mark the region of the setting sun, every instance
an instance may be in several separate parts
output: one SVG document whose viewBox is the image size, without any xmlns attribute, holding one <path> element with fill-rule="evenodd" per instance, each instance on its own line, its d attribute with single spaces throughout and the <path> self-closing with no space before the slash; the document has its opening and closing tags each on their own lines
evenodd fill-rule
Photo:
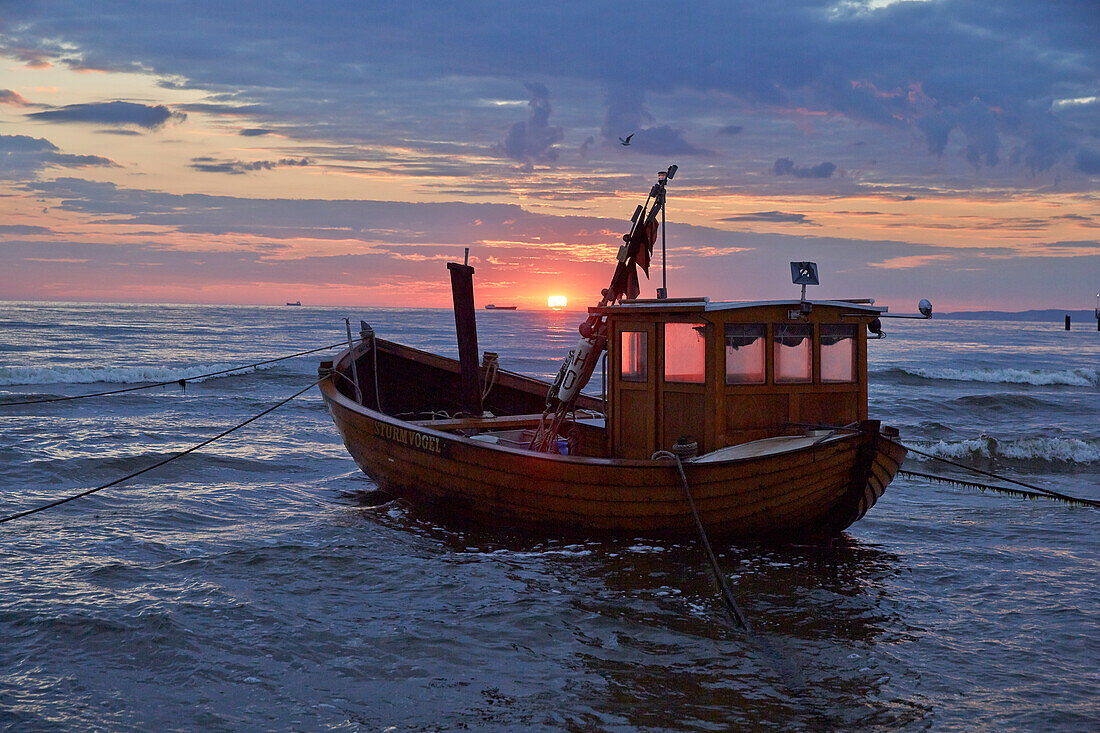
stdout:
<svg viewBox="0 0 1100 733">
<path fill-rule="evenodd" d="M 547 304 L 551 309 L 564 309 L 567 305 L 567 299 L 565 296 L 557 295 L 548 297 Z"/>
</svg>

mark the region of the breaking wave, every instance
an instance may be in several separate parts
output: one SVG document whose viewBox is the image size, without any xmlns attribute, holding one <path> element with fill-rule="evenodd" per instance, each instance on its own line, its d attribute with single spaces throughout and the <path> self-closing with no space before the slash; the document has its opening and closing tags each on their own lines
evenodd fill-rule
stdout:
<svg viewBox="0 0 1100 733">
<path fill-rule="evenodd" d="M 197 380 L 193 377 L 232 367 L 228 364 L 204 364 L 183 368 L 173 368 L 154 366 L 117 367 L 95 366 L 64 367 L 60 366 L 0 367 L 0 386 L 21 385 L 106 383 L 121 384 L 134 384 L 170 381 L 185 379 L 192 381 L 203 381 L 216 377 L 208 377 Z M 220 376 L 233 376 L 270 368 L 276 365 L 271 364 L 253 368 L 239 369 Z"/>
<path fill-rule="evenodd" d="M 887 371 L 933 380 L 941 380 L 1017 384 L 1028 384 L 1040 386 L 1061 385 L 1084 387 L 1100 387 L 1100 368 L 1082 368 L 1062 370 L 1047 370 L 1041 369 L 1029 370 L 1006 368 L 965 369 L 947 368 L 925 368 L 900 367 Z"/>
<path fill-rule="evenodd" d="M 914 444 L 918 449 L 939 457 L 953 459 L 1005 459 L 1032 462 L 1075 464 L 1085 464 L 1100 463 L 1100 445 L 1075 438 L 1029 438 L 999 441 L 987 436 L 956 442 L 939 441 L 933 444 Z M 932 460 L 923 456 L 911 454 L 912 459 L 922 461 Z"/>
</svg>

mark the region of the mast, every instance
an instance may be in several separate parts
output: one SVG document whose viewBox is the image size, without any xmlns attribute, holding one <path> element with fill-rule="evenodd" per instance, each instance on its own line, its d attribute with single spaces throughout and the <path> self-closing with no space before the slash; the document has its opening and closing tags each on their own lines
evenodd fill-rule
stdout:
<svg viewBox="0 0 1100 733">
<path fill-rule="evenodd" d="M 606 317 L 592 313 L 579 327 L 581 338 L 576 346 L 564 360 L 558 374 L 547 395 L 545 409 L 530 446 L 533 450 L 548 452 L 554 447 L 567 414 L 573 410 L 581 390 L 589 381 L 602 353 L 606 348 L 608 335 Z M 636 267 L 641 266 L 648 279 L 650 261 L 658 227 L 657 218 L 661 213 L 661 230 L 663 235 L 665 189 L 668 181 L 675 176 L 677 166 L 673 164 L 667 170 L 658 172 L 658 181 L 651 189 L 644 204 L 635 209 L 630 232 L 623 237 L 625 243 L 620 247 L 617 257 L 618 262 L 609 287 L 602 291 L 598 308 L 626 298 L 636 298 L 640 292 Z M 662 283 L 665 271 L 665 243 L 662 235 Z M 658 290 L 658 297 L 664 299 L 668 291 L 663 287 Z"/>
</svg>

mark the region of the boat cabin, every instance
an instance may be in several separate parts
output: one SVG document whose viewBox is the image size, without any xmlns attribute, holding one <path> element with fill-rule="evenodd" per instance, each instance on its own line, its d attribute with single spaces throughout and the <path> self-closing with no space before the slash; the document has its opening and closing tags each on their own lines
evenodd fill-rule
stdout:
<svg viewBox="0 0 1100 733">
<path fill-rule="evenodd" d="M 848 426 L 867 419 L 867 332 L 881 335 L 878 320 L 887 310 L 868 300 L 809 301 L 801 300 L 711 303 L 707 298 L 663 299 L 629 299 L 590 308 L 578 348 L 567 360 L 549 393 L 560 397 L 581 362 L 587 371 L 576 382 L 583 386 L 607 340 L 603 366 L 605 376 L 603 397 L 575 392 L 568 403 L 559 400 L 555 418 L 546 383 L 498 368 L 496 354 L 487 353 L 478 365 L 471 279 L 473 268 L 452 263 L 456 297 L 456 320 L 460 357 L 457 361 L 377 339 L 364 323 L 362 338 L 336 389 L 346 396 L 396 418 L 415 429 L 426 428 L 521 450 L 537 450 L 598 458 L 648 460 L 655 452 L 694 442 L 697 456 L 763 439 L 803 435 L 817 428 Z M 541 434 L 551 436 L 540 449 L 536 444 Z"/>
<path fill-rule="evenodd" d="M 886 310 L 867 301 L 825 301 L 713 302 L 703 299 L 635 300 L 589 310 L 608 319 L 606 403 L 609 453 L 612 457 L 643 459 L 660 450 L 670 450 L 677 441 L 697 442 L 700 455 L 728 446 L 774 436 L 799 434 L 814 426 L 847 425 L 867 418 L 867 326 Z"/>
</svg>

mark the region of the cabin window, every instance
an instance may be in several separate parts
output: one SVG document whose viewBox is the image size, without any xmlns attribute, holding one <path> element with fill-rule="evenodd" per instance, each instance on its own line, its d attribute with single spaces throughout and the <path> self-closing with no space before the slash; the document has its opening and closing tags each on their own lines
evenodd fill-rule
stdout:
<svg viewBox="0 0 1100 733">
<path fill-rule="evenodd" d="M 775 382 L 810 382 L 812 378 L 812 342 L 813 326 L 809 324 L 774 324 L 773 329 Z"/>
<path fill-rule="evenodd" d="M 725 367 L 727 384 L 760 384 L 765 382 L 765 343 L 766 329 L 763 324 L 725 324 Z"/>
<path fill-rule="evenodd" d="M 647 333 L 643 331 L 623 331 L 621 335 L 621 369 L 620 373 L 622 381 L 631 381 L 644 382 L 648 380 L 647 361 Z"/>
<path fill-rule="evenodd" d="M 854 382 L 856 378 L 855 367 L 855 343 L 857 327 L 853 324 L 821 324 L 820 329 L 821 353 L 821 381 L 830 383 L 845 382 Z"/>
<path fill-rule="evenodd" d="M 664 378 L 666 382 L 695 383 L 703 383 L 705 374 L 705 323 L 665 323 L 664 328 Z"/>
</svg>

